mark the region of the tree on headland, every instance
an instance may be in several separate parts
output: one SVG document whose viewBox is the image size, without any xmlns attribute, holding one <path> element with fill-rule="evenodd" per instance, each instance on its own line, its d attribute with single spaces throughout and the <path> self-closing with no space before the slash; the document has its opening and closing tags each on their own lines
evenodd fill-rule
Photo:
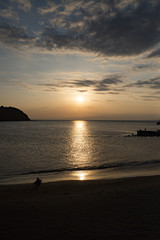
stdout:
<svg viewBox="0 0 160 240">
<path fill-rule="evenodd" d="M 0 109 L 0 121 L 28 121 L 30 120 L 28 116 L 22 111 L 14 107 L 7 107 L 1 106 Z"/>
</svg>

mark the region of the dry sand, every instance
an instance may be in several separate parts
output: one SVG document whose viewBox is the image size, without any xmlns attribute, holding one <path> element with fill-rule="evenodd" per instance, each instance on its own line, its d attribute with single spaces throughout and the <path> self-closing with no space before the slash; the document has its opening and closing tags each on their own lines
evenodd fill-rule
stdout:
<svg viewBox="0 0 160 240">
<path fill-rule="evenodd" d="M 48 183 L 42 183 L 37 189 L 34 184 L 14 185 L 0 186 L 0 211 L 1 215 L 0 234 L 0 240 L 17 239 L 27 240 L 74 239 L 106 239 L 125 240 L 160 239 L 160 176 L 153 177 L 144 177 L 123 179 L 111 180 L 83 181 L 71 181 Z"/>
</svg>

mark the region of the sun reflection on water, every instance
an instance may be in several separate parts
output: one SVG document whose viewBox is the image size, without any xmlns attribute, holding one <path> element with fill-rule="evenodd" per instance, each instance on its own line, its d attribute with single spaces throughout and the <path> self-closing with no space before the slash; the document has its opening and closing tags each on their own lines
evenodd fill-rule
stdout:
<svg viewBox="0 0 160 240">
<path fill-rule="evenodd" d="M 85 121 L 76 121 L 75 123 L 75 127 L 78 129 L 84 129 L 85 126 L 83 125 L 85 125 L 84 122 Z"/>
<path fill-rule="evenodd" d="M 81 172 L 77 172 L 73 175 L 77 176 L 75 177 L 79 179 L 77 180 L 82 180 L 80 181 L 86 180 L 86 176 L 87 174 L 83 171 L 79 171 Z"/>
<path fill-rule="evenodd" d="M 91 144 L 88 131 L 87 122 L 85 121 L 74 121 L 74 124 L 72 134 L 71 153 L 71 160 L 73 165 L 78 168 L 82 168 L 87 166 L 90 165 L 91 159 Z M 80 179 L 83 180 L 85 179 L 85 175 L 81 173 L 79 176 Z"/>
</svg>

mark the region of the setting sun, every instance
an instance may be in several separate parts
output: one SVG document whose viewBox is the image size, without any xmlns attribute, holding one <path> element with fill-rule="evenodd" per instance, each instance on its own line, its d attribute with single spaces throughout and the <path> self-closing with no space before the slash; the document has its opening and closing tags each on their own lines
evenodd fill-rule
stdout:
<svg viewBox="0 0 160 240">
<path fill-rule="evenodd" d="M 77 98 L 77 102 L 82 103 L 84 101 L 84 97 L 82 96 L 78 96 Z"/>
</svg>

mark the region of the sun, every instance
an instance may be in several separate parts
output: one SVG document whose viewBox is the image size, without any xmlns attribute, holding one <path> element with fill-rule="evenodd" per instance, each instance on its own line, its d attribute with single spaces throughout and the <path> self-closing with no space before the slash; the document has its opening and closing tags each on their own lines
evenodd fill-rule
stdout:
<svg viewBox="0 0 160 240">
<path fill-rule="evenodd" d="M 84 101 L 84 97 L 82 96 L 78 96 L 77 98 L 77 102 L 80 103 L 82 103 Z"/>
</svg>

